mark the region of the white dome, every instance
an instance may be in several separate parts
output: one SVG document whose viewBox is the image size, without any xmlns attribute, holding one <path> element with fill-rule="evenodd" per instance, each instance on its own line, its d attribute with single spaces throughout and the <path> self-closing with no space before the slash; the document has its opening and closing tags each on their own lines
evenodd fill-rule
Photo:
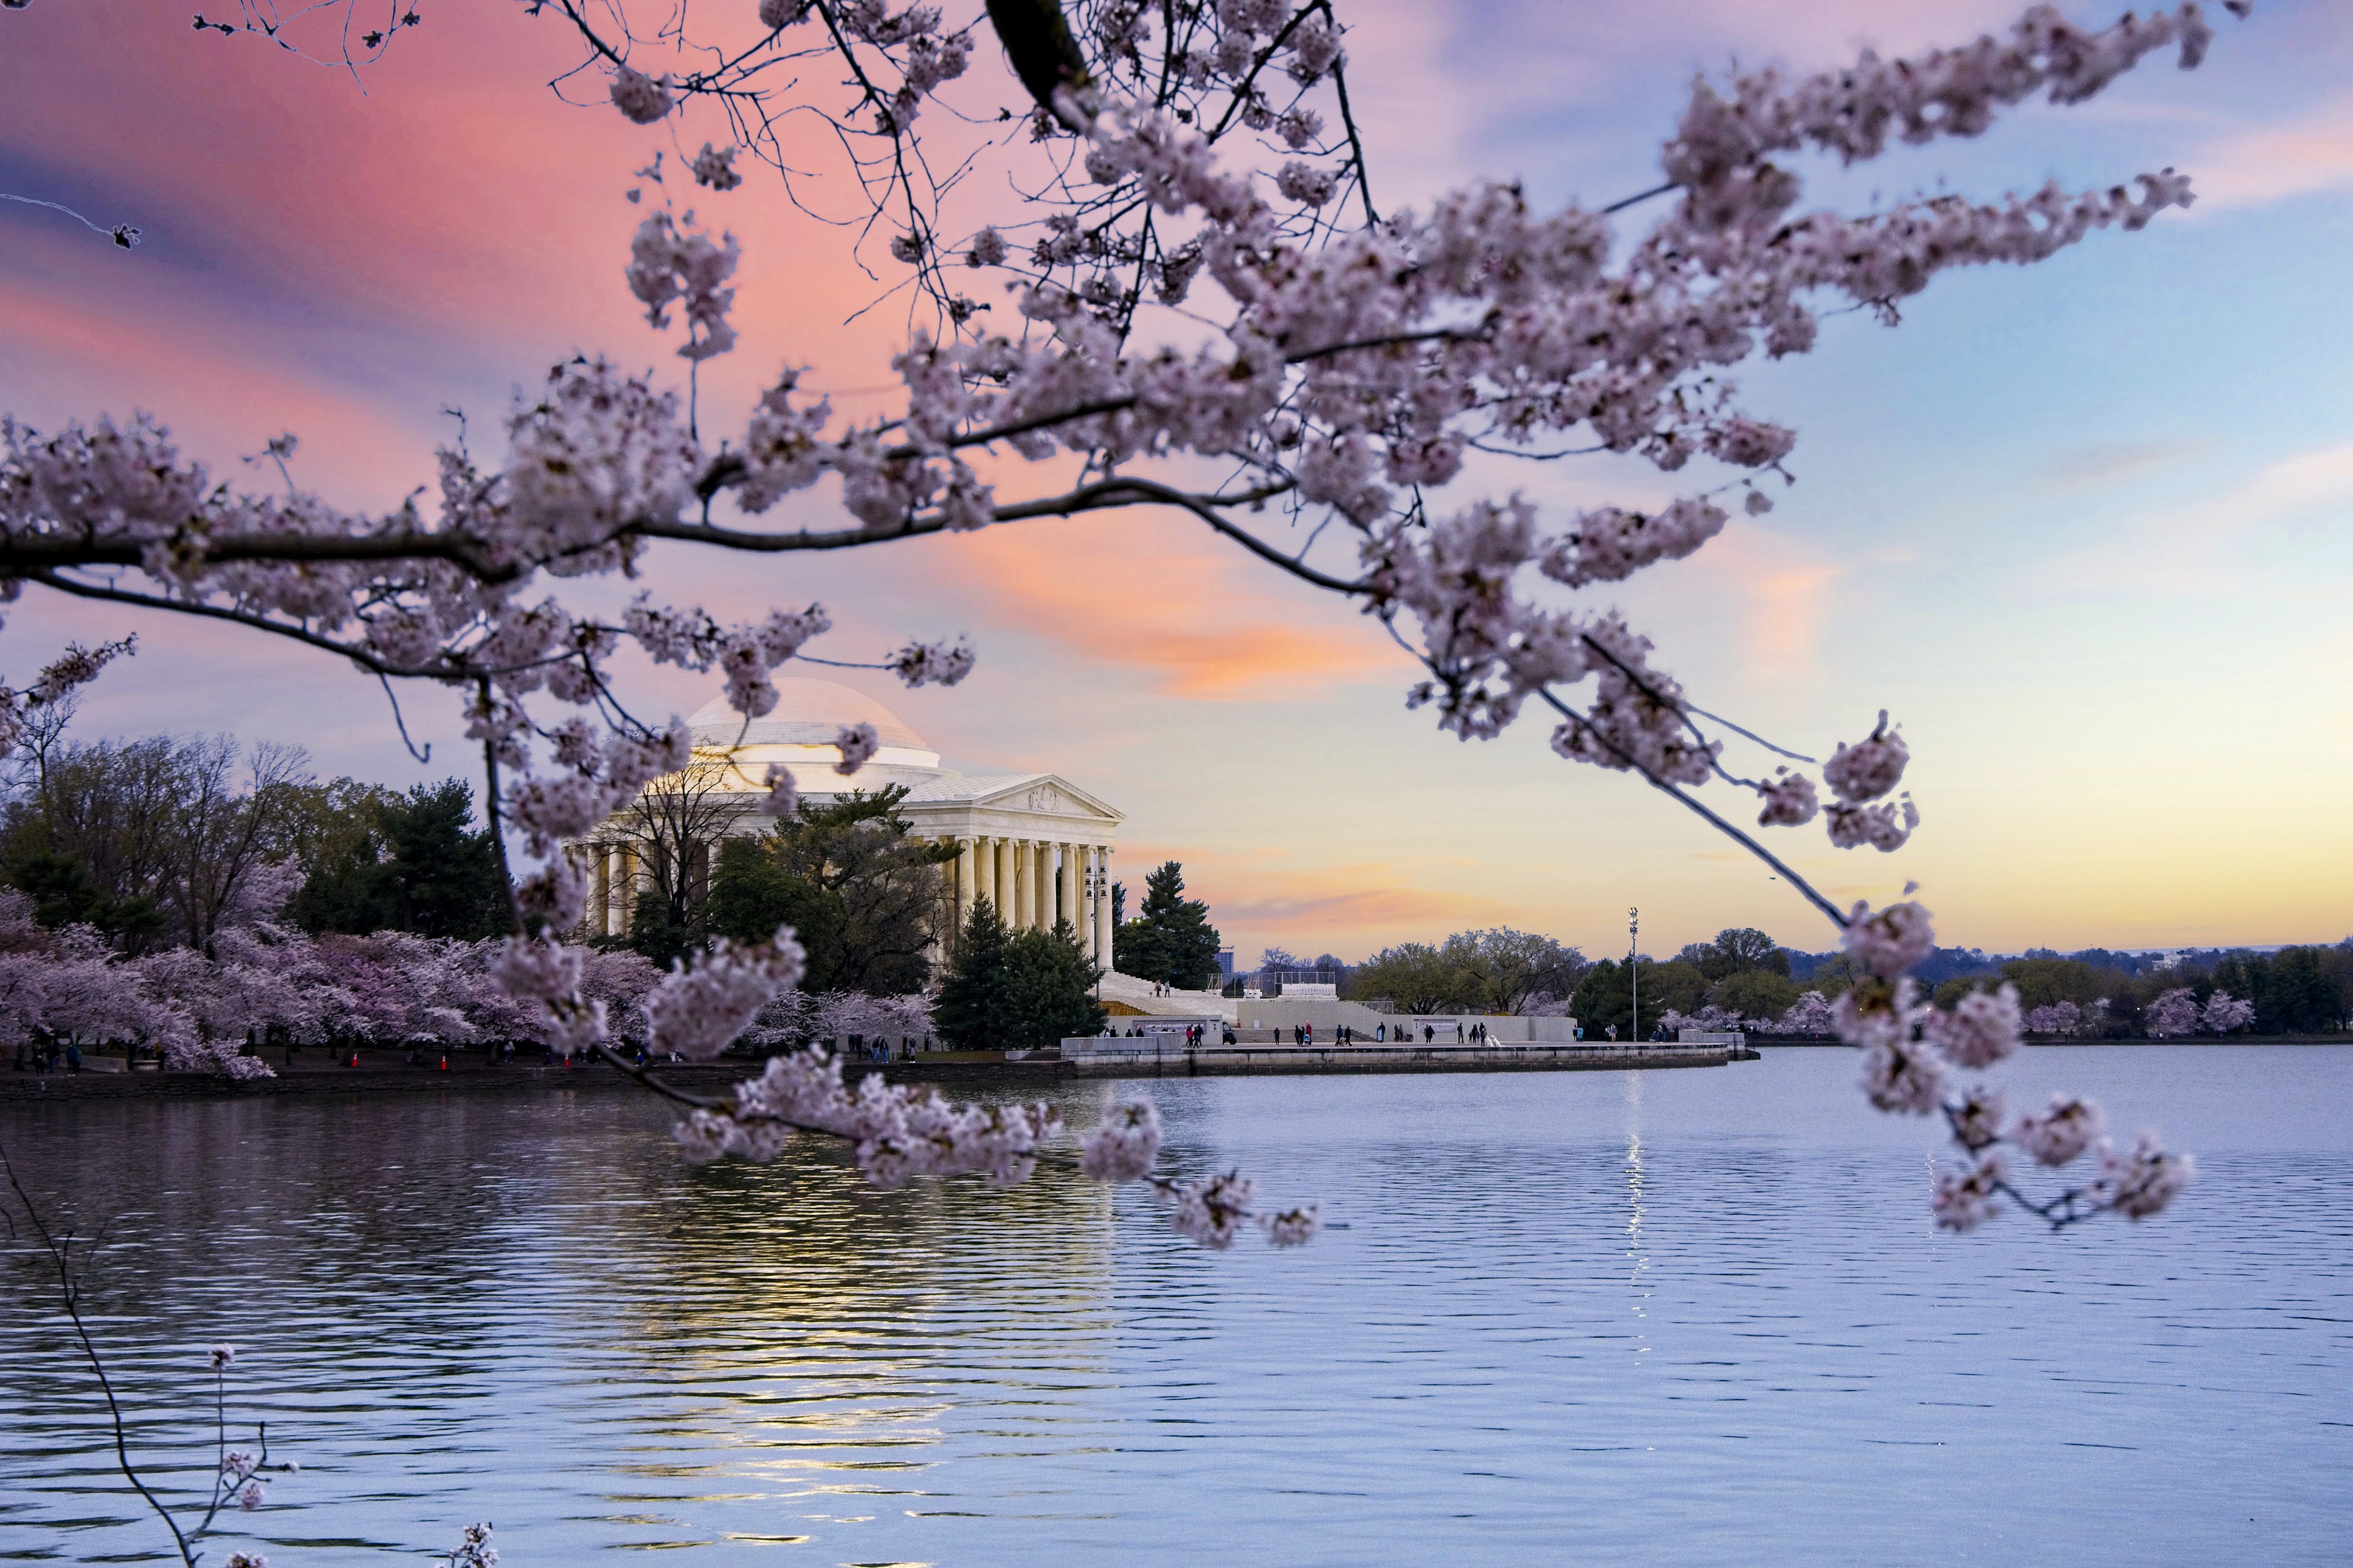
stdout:
<svg viewBox="0 0 2353 1568">
<path fill-rule="evenodd" d="M 828 768 L 839 756 L 835 742 L 842 727 L 862 723 L 873 726 L 880 745 L 871 761 L 872 773 L 861 769 L 860 783 L 910 783 L 939 771 L 940 758 L 912 728 L 878 700 L 845 686 L 822 679 L 786 679 L 771 682 L 779 699 L 768 714 L 749 722 L 721 696 L 699 710 L 690 721 L 692 742 L 699 748 L 727 749 L 743 789 L 757 789 L 766 763 L 787 764 L 802 780 L 804 792 L 824 793 L 818 768 Z"/>
<path fill-rule="evenodd" d="M 779 700 L 766 716 L 751 721 L 747 731 L 744 715 L 730 707 L 723 694 L 696 711 L 690 721 L 693 742 L 699 745 L 832 745 L 840 728 L 860 723 L 872 724 L 881 746 L 912 750 L 928 750 L 923 739 L 900 718 L 877 700 L 843 685 L 820 679 L 787 679 L 772 681 Z"/>
</svg>

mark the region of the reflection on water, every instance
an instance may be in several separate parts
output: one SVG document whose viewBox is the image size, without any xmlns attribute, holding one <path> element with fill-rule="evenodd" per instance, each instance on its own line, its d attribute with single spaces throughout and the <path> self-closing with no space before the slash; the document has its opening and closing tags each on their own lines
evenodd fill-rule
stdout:
<svg viewBox="0 0 2353 1568">
<path fill-rule="evenodd" d="M 0 1137 L 84 1226 L 119 1214 L 91 1296 L 151 1453 L 177 1486 L 201 1484 L 201 1346 L 237 1342 L 237 1396 L 304 1466 L 246 1526 L 278 1564 L 383 1562 L 375 1549 L 444 1550 L 466 1519 L 493 1519 L 509 1563 L 564 1563 L 605 1551 L 681 1547 L 711 1563 L 2105 1563 L 2338 1562 L 2353 1489 L 2353 1340 L 2347 1332 L 2353 1051 L 2179 1048 L 2029 1052 L 2017 1095 L 2069 1087 L 2153 1121 L 2201 1156 L 2201 1184 L 2163 1221 L 2045 1236 L 2011 1221 L 1970 1239 L 1929 1232 L 1919 1176 L 1927 1131 L 1862 1110 L 1843 1052 L 1801 1049 L 1724 1069 L 1637 1074 L 1171 1081 L 1151 1085 L 1188 1169 L 1240 1163 L 1280 1196 L 1317 1196 L 1350 1225 L 1299 1253 L 1204 1255 L 1166 1233 L 1148 1199 L 1045 1179 L 1005 1194 L 960 1186 L 879 1194 L 822 1150 L 766 1168 L 681 1166 L 657 1106 L 621 1095 L 31 1106 L 0 1111 Z M 10 1378 L 0 1408 L 0 1561 L 165 1560 L 111 1468 L 85 1377 L 17 1275 L 0 1327 Z"/>
<path fill-rule="evenodd" d="M 1644 1195 L 1641 1124 L 1643 1073 L 1629 1072 L 1621 1075 L 1624 1079 L 1627 1196 L 1626 1248 L 1633 1317 L 1638 1321 L 1645 1315 L 1647 1257 L 1643 1249 L 1641 1230 Z M 1637 1351 L 1649 1348 L 1638 1337 Z"/>
</svg>

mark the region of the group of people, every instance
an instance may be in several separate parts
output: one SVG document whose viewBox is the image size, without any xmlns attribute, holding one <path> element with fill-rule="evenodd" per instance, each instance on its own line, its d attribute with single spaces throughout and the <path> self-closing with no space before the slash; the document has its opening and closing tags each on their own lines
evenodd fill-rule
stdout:
<svg viewBox="0 0 2353 1568">
<path fill-rule="evenodd" d="M 1459 1019 L 1451 1022 L 1456 1044 L 1485 1045 L 1493 1042 L 1489 1027 L 1483 1021 L 1466 1024 Z M 1400 1043 L 1411 1043 L 1412 1025 L 1401 1022 L 1396 1026 L 1393 1037 L 1390 1024 L 1377 1025 L 1372 1038 L 1374 1043 L 1388 1043 L 1393 1038 Z M 1290 1026 L 1293 1045 L 1308 1048 L 1315 1044 L 1314 1026 L 1302 1024 Z M 1335 1031 L 1337 1043 L 1343 1047 L 1361 1043 L 1354 1026 L 1342 1024 Z M 1421 1026 L 1422 1044 L 1433 1046 L 1443 1026 L 1427 1022 Z"/>
<path fill-rule="evenodd" d="M 28 1071 L 46 1074 L 56 1071 L 61 1063 L 69 1073 L 79 1073 L 82 1069 L 82 1054 L 79 1044 L 69 1040 L 61 1046 L 53 1039 L 44 1041 L 27 1040 L 19 1043 L 14 1068 L 18 1072 Z"/>
<path fill-rule="evenodd" d="M 1106 1024 L 1102 1033 L 1103 1037 L 1137 1038 L 1175 1034 L 1179 1031 L 1170 1027 L 1130 1026 L 1123 1034 Z M 1186 1026 L 1182 1032 L 1187 1049 L 1197 1049 L 1208 1042 L 1208 1029 L 1206 1025 L 1196 1023 Z M 1230 1026 L 1222 1031 L 1223 1043 L 1229 1045 L 1237 1043 L 1238 1037 Z"/>
</svg>

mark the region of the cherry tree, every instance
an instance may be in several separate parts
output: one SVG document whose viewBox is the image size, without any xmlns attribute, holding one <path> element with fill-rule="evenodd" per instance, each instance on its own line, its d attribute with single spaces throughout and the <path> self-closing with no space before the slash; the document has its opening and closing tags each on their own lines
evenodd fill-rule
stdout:
<svg viewBox="0 0 2353 1568">
<path fill-rule="evenodd" d="M 1776 1026 L 1780 1033 L 1810 1036 L 1831 1033 L 1833 1026 L 1832 1007 L 1827 997 L 1820 990 L 1810 990 L 1800 994 L 1799 999 L 1785 1012 Z"/>
<path fill-rule="evenodd" d="M 2189 988 L 2183 987 L 2165 990 L 2152 1001 L 2145 1015 L 2145 1030 L 2151 1038 L 2169 1038 L 2192 1035 L 2198 1031 L 2201 1018 L 2200 1011 Z"/>
<path fill-rule="evenodd" d="M 2024 1018 L 2024 1028 L 2029 1034 L 2070 1037 L 2078 1031 L 2083 1020 L 2083 1011 L 2074 1002 L 2063 1000 L 2055 1004 L 2040 1005 L 2027 1012 Z"/>
<path fill-rule="evenodd" d="M 2253 1021 L 2255 1010 L 2252 1003 L 2231 995 L 2228 992 L 2217 989 L 2210 997 L 2202 1011 L 2201 1021 L 2204 1028 L 2217 1034 L 2229 1034 L 2247 1026 Z"/>
<path fill-rule="evenodd" d="M 1965 1227 L 2007 1197 L 2062 1225 L 2094 1212 L 2155 1213 L 2189 1171 L 2151 1139 L 2119 1155 L 2081 1108 L 2008 1125 L 1954 1075 L 1989 1067 L 2016 1046 L 2021 1018 L 2009 987 L 1937 1009 L 1908 973 L 1933 939 L 1919 904 L 1842 909 L 1790 869 L 1766 837 L 1819 821 L 1835 847 L 1894 851 L 1920 822 L 1903 784 L 1909 745 L 1887 716 L 1817 763 L 1708 713 L 1604 595 L 1641 571 L 1706 547 L 1731 514 L 1771 510 L 1797 434 L 1742 405 L 1733 367 L 1814 351 L 1827 314 L 1858 310 L 1893 326 L 1902 305 L 1951 268 L 2036 263 L 2105 230 L 2133 231 L 2192 200 L 2189 177 L 2163 168 L 2105 187 L 1986 199 L 1926 193 L 1850 211 L 1804 205 L 1803 157 L 1867 163 L 1894 148 L 1981 135 L 2028 100 L 2078 105 L 2161 50 L 2195 68 L 2213 37 L 2197 0 L 2092 29 L 2038 5 L 1999 37 L 1807 75 L 1769 68 L 1695 82 L 1661 149 L 1658 184 L 1605 206 L 1538 211 L 1517 186 L 1473 178 L 1416 212 L 1380 205 L 1355 115 L 1338 0 L 1091 0 L 1068 17 L 1050 0 L 988 0 L 985 18 L 879 0 L 759 0 L 634 19 L 627 0 L 549 0 L 533 12 L 577 37 L 580 65 L 558 88 L 697 152 L 671 170 L 712 202 L 735 200 L 759 163 L 798 200 L 781 126 L 798 115 L 828 128 L 865 202 L 851 243 L 862 263 L 897 268 L 909 328 L 891 363 L 904 408 L 870 420 L 840 416 L 788 368 L 724 434 L 700 399 L 697 367 L 743 346 L 730 318 L 739 246 L 661 197 L 635 234 L 623 277 L 654 328 L 679 330 L 683 388 L 596 360 L 559 364 L 507 417 L 503 457 L 443 450 L 435 495 L 346 513 L 294 485 L 269 493 L 222 485 L 147 416 L 37 432 L 9 422 L 0 461 L 0 594 L 38 589 L 111 609 L 209 617 L 351 661 L 381 682 L 442 687 L 462 706 L 502 850 L 532 862 L 511 875 L 514 930 L 494 973 L 554 1045 L 600 1054 L 686 1106 L 690 1152 L 770 1158 L 795 1128 L 850 1139 L 876 1180 L 962 1171 L 1018 1178 L 1054 1128 L 1041 1109 L 960 1110 L 870 1080 L 851 1094 L 821 1059 L 786 1057 L 730 1099 L 691 1097 L 627 1063 L 576 948 L 586 883 L 562 849 L 691 758 L 686 726 L 633 713 L 610 674 L 619 650 L 721 677 L 747 722 L 776 701 L 768 677 L 829 630 L 820 604 L 736 624 L 643 594 L 618 616 L 567 607 L 565 580 L 630 575 L 657 545 L 752 556 L 839 551 L 1093 510 L 1154 508 L 1185 514 L 1301 586 L 1357 604 L 1422 667 L 1406 699 L 1461 741 L 1488 740 L 1534 709 L 1562 759 L 1631 774 L 1749 849 L 1841 931 L 1861 979 L 1833 1010 L 1882 1110 L 1945 1116 L 1970 1166 L 1938 1190 L 1939 1219 Z M 766 942 L 716 945 L 656 984 L 643 1009 L 655 1052 L 714 1056 L 800 976 L 801 952 L 786 931 Z M 1505 481 L 1515 467 L 1582 453 L 1644 460 L 1684 489 L 1666 507 L 1599 506 L 1556 517 Z M 1143 1176 L 1157 1125 L 1132 1108 L 1098 1131 L 1081 1163 L 1090 1174 Z M 1216 1244 L 1254 1210 L 1245 1184 L 1172 1187 L 1180 1226 Z M 2052 1167 L 2102 1148 L 2104 1175 L 2031 1203 L 2010 1180 L 2001 1143 Z M 913 685 L 961 679 L 975 650 L 918 637 L 878 662 Z M 989 130 L 999 52 L 1029 108 Z M 861 726 L 839 734 L 840 772 L 855 773 L 876 742 Z M 397 28 L 359 33 L 354 68 L 398 43 Z M 1270 1237 L 1298 1240 L 1311 1222 L 1265 1215 Z M 770 805 L 788 809 L 795 781 L 776 769 Z M 659 150 L 640 188 L 670 189 Z"/>
</svg>

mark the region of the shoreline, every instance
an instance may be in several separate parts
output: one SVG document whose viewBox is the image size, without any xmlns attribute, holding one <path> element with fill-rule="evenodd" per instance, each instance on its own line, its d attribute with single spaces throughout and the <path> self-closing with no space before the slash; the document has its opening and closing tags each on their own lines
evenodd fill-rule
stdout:
<svg viewBox="0 0 2353 1568">
<path fill-rule="evenodd" d="M 494 1067 L 470 1062 L 446 1069 L 418 1066 L 300 1068 L 266 1079 L 237 1080 L 197 1073 L 64 1071 L 0 1073 L 0 1104 L 142 1099 L 226 1099 L 343 1094 L 542 1092 L 639 1089 L 627 1074 L 601 1062 L 571 1067 L 512 1065 Z M 1062 1062 L 960 1061 L 843 1062 L 843 1078 L 851 1083 L 880 1071 L 887 1080 L 950 1083 L 1033 1082 L 1074 1076 Z M 763 1069 L 765 1062 L 739 1061 L 671 1064 L 655 1068 L 664 1080 L 682 1089 L 716 1092 Z"/>
<path fill-rule="evenodd" d="M 879 1071 L 887 1081 L 1013 1087 L 1077 1079 L 1239 1076 L 1327 1076 L 1662 1069 L 1724 1066 L 1775 1049 L 1852 1049 L 1836 1039 L 1753 1037 L 1747 1051 L 1676 1049 L 1546 1053 L 1546 1059 L 1520 1059 L 1499 1049 L 1488 1059 L 1407 1060 L 1395 1053 L 1338 1047 L 1293 1049 L 1213 1047 L 1130 1060 L 993 1059 L 844 1061 L 843 1077 L 851 1083 Z M 499 1093 L 636 1089 L 629 1077 L 605 1064 L 493 1066 L 459 1056 L 448 1068 L 380 1062 L 358 1067 L 301 1065 L 269 1079 L 234 1080 L 208 1075 L 138 1071 L 0 1071 L 0 1105 L 161 1099 L 196 1100 L 343 1094 Z M 2349 1047 L 2353 1036 L 2289 1036 L 2259 1037 L 2112 1040 L 2028 1039 L 2026 1045 L 2056 1047 Z M 764 1063 L 738 1059 L 659 1067 L 660 1077 L 681 1089 L 712 1093 L 759 1072 Z"/>
<path fill-rule="evenodd" d="M 2333 1035 L 2295 1035 L 2273 1037 L 2189 1037 L 2157 1039 L 2143 1037 L 2109 1039 L 2087 1039 L 2073 1037 L 2023 1037 L 2022 1046 L 2062 1047 L 2118 1047 L 2175 1048 L 2186 1047 L 2234 1047 L 2276 1046 L 2353 1046 L 2353 1034 Z M 1850 1047 L 1839 1039 L 1750 1035 L 1750 1048 Z"/>
</svg>

